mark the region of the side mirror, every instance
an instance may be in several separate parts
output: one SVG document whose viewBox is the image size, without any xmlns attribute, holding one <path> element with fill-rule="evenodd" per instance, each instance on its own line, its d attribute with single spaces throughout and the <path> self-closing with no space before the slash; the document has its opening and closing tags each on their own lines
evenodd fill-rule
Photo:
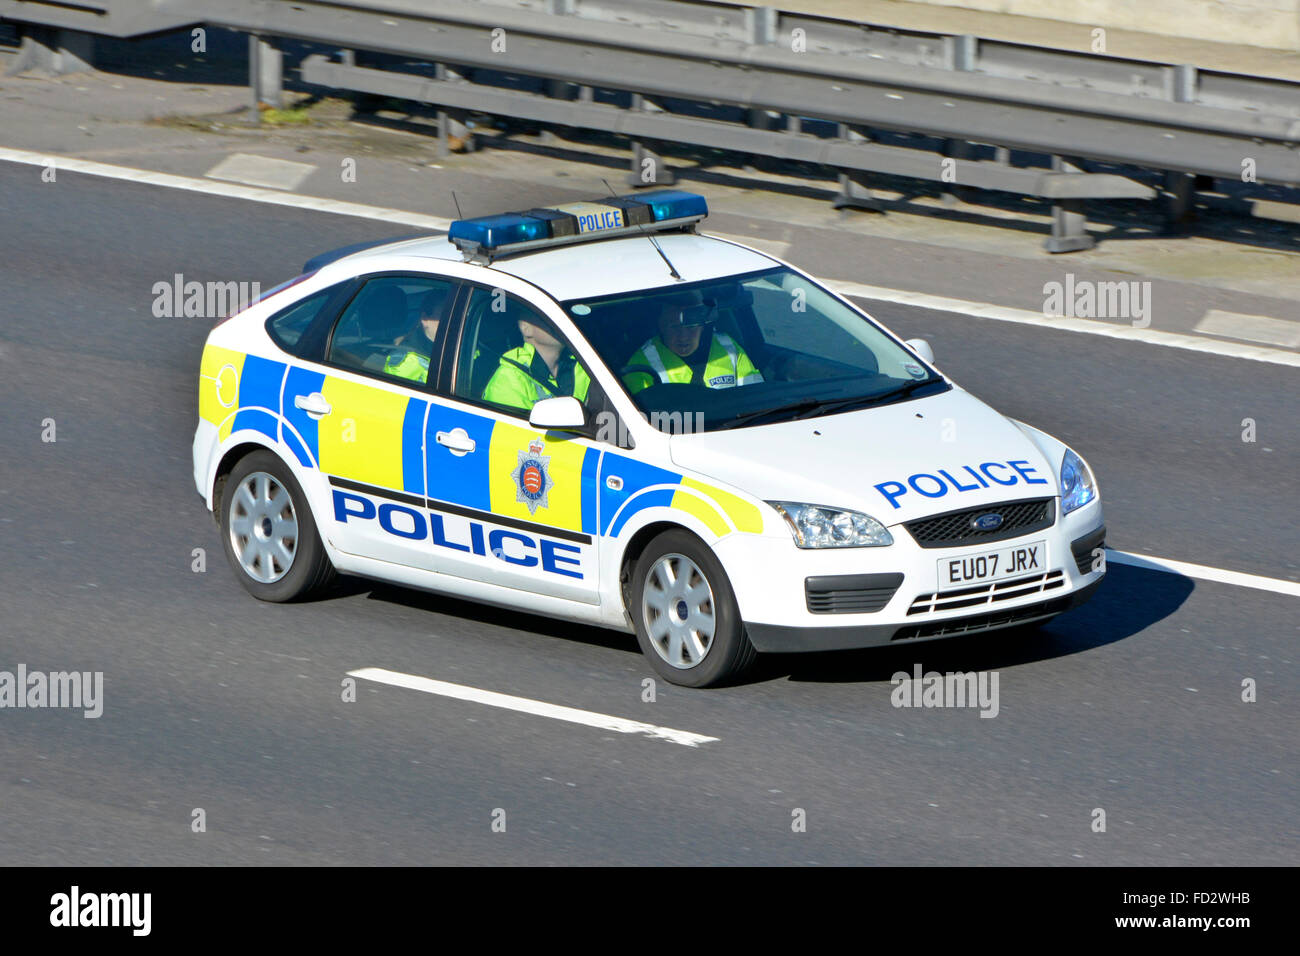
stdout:
<svg viewBox="0 0 1300 956">
<path fill-rule="evenodd" d="M 919 357 L 928 364 L 934 364 L 935 360 L 934 354 L 932 349 L 928 342 L 924 339 L 917 338 L 907 340 L 903 343 L 909 348 Z"/>
<path fill-rule="evenodd" d="M 586 424 L 586 418 L 582 404 L 573 396 L 561 396 L 539 400 L 532 408 L 529 418 L 529 424 L 536 428 L 547 430 L 582 430 Z"/>
</svg>

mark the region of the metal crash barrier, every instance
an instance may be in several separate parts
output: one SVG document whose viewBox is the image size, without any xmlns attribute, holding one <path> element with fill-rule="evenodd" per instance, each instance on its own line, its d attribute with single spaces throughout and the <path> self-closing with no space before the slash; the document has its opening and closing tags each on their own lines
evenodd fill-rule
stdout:
<svg viewBox="0 0 1300 956">
<path fill-rule="evenodd" d="M 1165 216 L 1174 220 L 1187 213 L 1197 176 L 1241 180 L 1247 163 L 1257 183 L 1300 186 L 1300 83 L 955 36 L 892 29 L 765 8 L 688 0 L 536 0 L 525 5 L 499 0 L 105 0 L 95 1 L 0 0 L 0 16 L 23 25 L 23 62 L 53 69 L 82 67 L 92 58 L 89 35 L 132 37 L 201 23 L 250 34 L 250 80 L 257 96 L 274 102 L 281 87 L 280 39 L 304 40 L 340 49 L 339 56 L 308 55 L 300 65 L 303 81 L 322 86 L 425 102 L 438 107 L 442 139 L 458 117 L 474 112 L 617 134 L 632 141 L 631 185 L 665 185 L 673 176 L 651 144 L 667 142 L 817 164 L 839 173 L 838 206 L 872 206 L 869 176 L 885 174 L 941 183 L 948 192 L 971 187 L 1037 197 L 1052 203 L 1053 221 L 1047 251 L 1065 252 L 1092 247 L 1082 204 L 1089 199 L 1161 199 Z M 432 75 L 357 64 L 355 51 L 389 54 L 437 66 Z M 1162 189 L 1116 173 L 1084 171 L 1085 161 L 1164 172 Z M 1011 165 L 1012 150 L 1048 158 L 1046 166 Z M 505 82 L 502 77 L 526 77 L 532 84 Z"/>
</svg>

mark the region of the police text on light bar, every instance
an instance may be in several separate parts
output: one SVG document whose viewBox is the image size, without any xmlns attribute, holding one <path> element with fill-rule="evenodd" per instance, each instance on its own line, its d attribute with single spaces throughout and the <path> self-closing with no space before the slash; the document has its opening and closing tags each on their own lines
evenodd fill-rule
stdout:
<svg viewBox="0 0 1300 956">
<path fill-rule="evenodd" d="M 447 237 L 469 258 L 486 258 L 551 246 L 651 231 L 688 228 L 708 216 L 707 204 L 703 196 L 681 190 L 655 190 L 642 194 L 563 204 L 556 206 L 454 221 Z"/>
</svg>

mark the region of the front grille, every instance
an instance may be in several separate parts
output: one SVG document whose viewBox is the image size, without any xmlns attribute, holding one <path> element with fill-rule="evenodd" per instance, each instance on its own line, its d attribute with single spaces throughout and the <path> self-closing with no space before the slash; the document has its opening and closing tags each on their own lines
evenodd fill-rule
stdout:
<svg viewBox="0 0 1300 956">
<path fill-rule="evenodd" d="M 1005 580 L 954 590 L 919 595 L 908 609 L 908 615 L 938 612 L 989 604 L 1020 598 L 1031 594 L 1052 591 L 1065 585 L 1063 571 L 1057 569 L 1043 574 Z"/>
<path fill-rule="evenodd" d="M 1067 596 L 1023 607 L 945 620 L 906 626 L 894 634 L 891 641 L 948 636 L 1002 628 L 1054 616 L 1068 609 L 1072 600 Z"/>
<path fill-rule="evenodd" d="M 905 577 L 900 573 L 882 573 L 876 574 L 819 576 L 805 578 L 806 603 L 809 611 L 816 614 L 841 613 L 864 613 L 877 612 L 885 607 L 898 589 Z"/>
<path fill-rule="evenodd" d="M 1054 523 L 1055 506 L 1053 497 L 999 503 L 937 515 L 905 523 L 905 527 L 922 548 L 938 548 L 999 541 L 1027 534 L 1050 527 Z M 1003 521 L 997 529 L 990 531 L 977 530 L 970 525 L 973 519 L 989 513 L 1001 514 Z"/>
</svg>

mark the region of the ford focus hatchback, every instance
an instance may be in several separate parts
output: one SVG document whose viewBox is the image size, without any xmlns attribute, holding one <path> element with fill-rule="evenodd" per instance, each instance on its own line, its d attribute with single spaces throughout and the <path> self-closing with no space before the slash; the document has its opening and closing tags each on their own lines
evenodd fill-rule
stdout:
<svg viewBox="0 0 1300 956">
<path fill-rule="evenodd" d="M 447 236 L 405 240 L 318 256 L 304 274 L 212 330 L 202 356 L 193 462 L 196 487 L 217 519 L 233 571 L 252 596 L 272 602 L 303 598 L 342 572 L 633 633 L 652 667 L 672 683 L 702 687 L 734 679 L 762 652 L 803 652 L 912 642 L 1042 622 L 1086 600 L 1104 578 L 1104 526 L 1098 486 L 1085 460 L 1059 440 L 993 410 L 940 373 L 924 340 L 904 341 L 800 269 L 756 250 L 696 231 L 708 212 L 703 197 L 682 191 L 659 191 L 454 222 Z"/>
</svg>

